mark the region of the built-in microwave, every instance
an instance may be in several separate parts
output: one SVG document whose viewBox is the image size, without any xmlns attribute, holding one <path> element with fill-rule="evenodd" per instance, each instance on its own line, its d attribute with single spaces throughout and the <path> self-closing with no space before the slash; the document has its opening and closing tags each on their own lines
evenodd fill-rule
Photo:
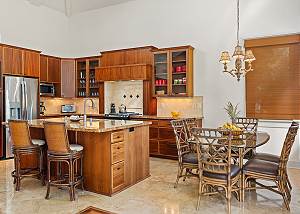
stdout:
<svg viewBox="0 0 300 214">
<path fill-rule="evenodd" d="M 40 83 L 40 95 L 43 96 L 53 96 L 54 98 L 55 94 L 55 89 L 54 84 L 48 83 Z"/>
</svg>

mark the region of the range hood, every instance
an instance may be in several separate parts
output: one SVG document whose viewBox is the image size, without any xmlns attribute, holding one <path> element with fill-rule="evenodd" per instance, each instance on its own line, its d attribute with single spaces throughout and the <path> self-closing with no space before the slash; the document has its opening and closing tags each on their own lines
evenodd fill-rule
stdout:
<svg viewBox="0 0 300 214">
<path fill-rule="evenodd" d="M 96 68 L 96 81 L 100 82 L 109 81 L 118 81 L 139 80 L 151 80 L 152 78 L 152 65 L 146 64 L 133 64 L 129 65 L 118 65 L 114 66 L 100 67 Z"/>
</svg>

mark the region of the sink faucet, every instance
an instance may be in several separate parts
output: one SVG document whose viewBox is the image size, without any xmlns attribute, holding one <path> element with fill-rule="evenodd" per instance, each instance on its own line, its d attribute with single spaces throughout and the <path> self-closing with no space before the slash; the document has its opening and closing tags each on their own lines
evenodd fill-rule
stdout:
<svg viewBox="0 0 300 214">
<path fill-rule="evenodd" d="M 83 122 L 86 123 L 87 122 L 86 107 L 87 101 L 89 101 L 90 100 L 92 104 L 92 106 L 90 107 L 95 108 L 95 105 L 93 99 L 89 98 L 85 98 L 84 101 L 84 115 Z"/>
</svg>

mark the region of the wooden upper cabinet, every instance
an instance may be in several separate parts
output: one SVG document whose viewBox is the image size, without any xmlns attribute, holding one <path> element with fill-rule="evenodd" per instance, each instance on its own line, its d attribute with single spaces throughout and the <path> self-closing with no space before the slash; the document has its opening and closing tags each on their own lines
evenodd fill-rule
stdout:
<svg viewBox="0 0 300 214">
<path fill-rule="evenodd" d="M 24 50 L 11 47 L 4 46 L 3 49 L 3 74 L 22 75 L 23 75 L 23 68 L 22 64 L 23 60 L 23 51 Z"/>
<path fill-rule="evenodd" d="M 48 82 L 57 83 L 59 83 L 61 80 L 61 63 L 59 58 L 53 57 L 48 57 Z"/>
<path fill-rule="evenodd" d="M 0 93 L 2 89 L 2 79 L 3 65 L 3 57 L 2 59 L 3 55 L 3 48 L 0 44 Z M 1 99 L 0 101 L 1 103 Z"/>
<path fill-rule="evenodd" d="M 153 63 L 153 92 L 154 96 L 193 96 L 193 52 L 194 48 L 190 46 L 180 46 L 182 47 L 177 47 L 160 49 L 154 52 Z"/>
<path fill-rule="evenodd" d="M 61 97 L 72 98 L 76 96 L 75 81 L 76 77 L 75 66 L 75 60 L 63 59 L 61 61 Z"/>
<path fill-rule="evenodd" d="M 135 65 L 129 65 L 117 66 L 101 67 L 96 69 L 96 80 L 101 82 L 106 81 L 118 81 L 139 80 L 149 80 L 150 82 L 152 75 L 152 67 L 151 65 L 143 64 L 139 64 Z"/>
<path fill-rule="evenodd" d="M 40 53 L 38 52 L 26 50 L 25 49 L 23 53 L 24 55 L 23 61 L 24 65 L 24 74 L 25 76 L 34 77 L 39 77 L 40 75 Z"/>
<path fill-rule="evenodd" d="M 47 82 L 48 80 L 48 57 L 43 55 L 41 55 L 40 58 L 40 81 L 43 82 Z"/>
</svg>

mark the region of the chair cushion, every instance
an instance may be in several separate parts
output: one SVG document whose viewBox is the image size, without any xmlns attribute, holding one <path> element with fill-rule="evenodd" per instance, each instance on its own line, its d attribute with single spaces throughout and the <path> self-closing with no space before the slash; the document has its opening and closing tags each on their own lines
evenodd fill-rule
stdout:
<svg viewBox="0 0 300 214">
<path fill-rule="evenodd" d="M 248 171 L 249 172 L 254 172 L 269 175 L 274 176 L 278 175 L 278 173 L 279 165 L 275 163 L 269 162 L 271 161 L 267 161 L 256 159 L 255 158 L 248 161 L 243 168 L 243 171 L 246 175 Z"/>
<path fill-rule="evenodd" d="M 32 144 L 40 146 L 45 145 L 45 141 L 40 139 L 32 139 Z"/>
<path fill-rule="evenodd" d="M 77 151 L 78 152 L 83 150 L 83 146 L 76 144 L 70 144 L 70 149 L 73 151 Z"/>
<path fill-rule="evenodd" d="M 275 163 L 279 163 L 280 159 L 280 157 L 276 155 L 264 153 L 258 153 L 253 157 L 256 159 L 263 160 Z"/>
<path fill-rule="evenodd" d="M 182 157 L 183 164 L 184 163 L 186 163 L 197 164 L 198 162 L 197 154 L 195 153 L 187 153 L 186 155 L 185 153 Z"/>
<path fill-rule="evenodd" d="M 227 180 L 227 174 L 212 173 L 212 172 L 203 171 L 203 176 L 206 177 L 212 178 L 215 179 L 223 180 Z M 239 166 L 235 165 L 231 165 L 231 178 L 233 178 L 239 174 L 241 170 Z"/>
</svg>

